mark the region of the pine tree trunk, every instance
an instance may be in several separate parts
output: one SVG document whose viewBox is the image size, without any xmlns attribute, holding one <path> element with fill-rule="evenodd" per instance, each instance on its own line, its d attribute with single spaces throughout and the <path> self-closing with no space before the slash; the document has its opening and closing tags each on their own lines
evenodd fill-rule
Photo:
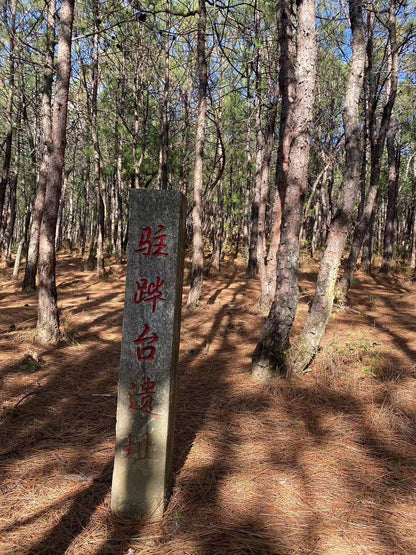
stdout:
<svg viewBox="0 0 416 555">
<path fill-rule="evenodd" d="M 345 156 L 345 166 L 347 174 L 339 195 L 337 210 L 329 230 L 326 246 L 320 265 L 314 299 L 302 332 L 291 349 L 289 355 L 290 370 L 301 373 L 309 364 L 316 352 L 332 311 L 336 283 L 339 267 L 352 221 L 355 203 L 359 193 L 361 166 L 359 101 L 362 88 L 365 62 L 365 28 L 362 16 L 362 0 L 350 0 L 349 4 L 352 35 L 352 57 L 350 75 L 344 105 L 343 118 L 344 122 L 346 151 Z"/>
<path fill-rule="evenodd" d="M 375 220 L 377 208 L 377 197 L 373 207 L 373 209 L 364 239 L 362 246 L 361 255 L 361 271 L 371 276 L 372 268 L 372 264 L 374 241 L 374 236 Z"/>
<path fill-rule="evenodd" d="M 277 80 L 274 88 L 272 103 L 267 116 L 267 124 L 265 134 L 263 155 L 261 169 L 261 197 L 259 219 L 257 254 L 261 291 L 259 306 L 262 311 L 267 313 L 270 309 L 275 291 L 275 283 L 272 277 L 276 275 L 276 268 L 274 264 L 268 265 L 269 259 L 266 260 L 266 207 L 269 191 L 269 181 L 273 149 L 275 140 L 275 130 L 278 104 L 279 94 L 279 84 Z M 280 196 L 277 191 L 276 196 Z"/>
<path fill-rule="evenodd" d="M 384 233 L 383 258 L 380 271 L 387 274 L 390 273 L 393 257 L 393 252 L 395 237 L 395 225 L 397 210 L 398 182 L 399 176 L 399 171 L 398 156 L 396 155 L 395 140 L 396 128 L 394 118 L 392 116 L 387 136 L 388 170 L 388 200 Z"/>
<path fill-rule="evenodd" d="M 63 0 L 61 6 L 57 58 L 57 74 L 52 119 L 52 139 L 49 168 L 45 194 L 45 203 L 40 232 L 39 265 L 39 303 L 37 329 L 37 341 L 46 344 L 57 343 L 60 337 L 59 318 L 57 303 L 56 276 L 55 234 L 65 156 L 67 111 L 68 107 L 68 96 L 71 68 L 71 50 L 72 30 L 75 0 Z"/>
<path fill-rule="evenodd" d="M 414 146 L 413 163 L 413 176 L 412 183 L 413 205 L 413 219 L 412 234 L 411 257 L 410 265 L 413 270 L 413 276 L 416 276 L 416 149 Z"/>
<path fill-rule="evenodd" d="M 373 129 L 375 125 L 370 125 L 371 163 L 370 186 L 361 218 L 355 228 L 349 257 L 345 267 L 344 274 L 340 282 L 340 291 L 342 296 L 345 296 L 351 285 L 353 275 L 355 271 L 360 251 L 374 210 L 377 197 L 383 150 L 387 131 L 389 127 L 392 112 L 396 99 L 398 79 L 398 48 L 396 34 L 396 2 L 392 0 L 389 10 L 389 30 L 390 52 L 390 64 L 391 66 L 389 88 L 386 104 L 384 106 L 377 139 L 375 139 Z M 370 119 L 375 117 L 375 105 L 373 105 Z"/>
<path fill-rule="evenodd" d="M 204 146 L 205 142 L 207 102 L 207 85 L 208 75 L 206 55 L 206 31 L 207 17 L 205 0 L 199 0 L 198 41 L 197 40 L 198 63 L 198 76 L 199 80 L 198 95 L 198 113 L 196 131 L 195 166 L 194 169 L 194 204 L 192 216 L 193 222 L 193 247 L 191 277 L 191 285 L 186 306 L 191 310 L 195 309 L 199 302 L 202 290 L 204 266 L 204 257 L 203 248 L 201 203 L 202 199 Z"/>
<path fill-rule="evenodd" d="M 24 279 L 22 286 L 22 290 L 27 293 L 35 291 L 36 287 L 36 279 L 39 251 L 39 245 L 40 229 L 44 206 L 46 183 L 49 165 L 49 159 L 52 140 L 52 116 L 51 111 L 54 55 L 55 39 L 55 22 L 56 0 L 48 0 L 47 7 L 47 20 L 46 43 L 42 98 L 42 126 L 44 138 L 42 161 L 40 166 L 32 219 Z"/>
<path fill-rule="evenodd" d="M 281 94 L 281 108 L 279 132 L 279 142 L 276 165 L 276 177 L 277 191 L 274 199 L 272 211 L 272 224 L 270 244 L 267 256 L 267 274 L 265 278 L 267 290 L 272 299 L 276 289 L 277 267 L 277 254 L 280 242 L 282 215 L 286 192 L 290 150 L 292 139 L 293 112 L 296 93 L 295 56 L 295 43 L 293 35 L 292 4 L 289 0 L 279 0 L 278 6 L 279 18 L 280 67 L 279 78 L 279 90 Z"/>
<path fill-rule="evenodd" d="M 261 93 L 262 81 L 261 83 L 262 65 L 261 54 L 257 49 L 255 73 L 255 99 L 254 103 L 255 113 L 256 145 L 255 176 L 254 194 L 251 209 L 251 220 L 249 248 L 249 255 L 247 271 L 247 276 L 253 278 L 257 274 L 259 266 L 259 254 L 264 257 L 263 250 L 263 245 L 258 244 L 263 241 L 263 236 L 259 238 L 260 228 L 260 219 L 263 218 L 263 225 L 265 217 L 265 201 L 262 195 L 262 162 L 264 154 L 264 136 L 262 128 L 262 113 L 261 109 L 262 105 Z M 256 28 L 258 16 L 256 10 Z"/>
<path fill-rule="evenodd" d="M 14 265 L 13 276 L 13 280 L 18 280 L 18 277 L 21 259 L 24 250 L 27 244 L 28 234 L 31 216 L 31 213 L 29 209 L 27 209 L 26 212 L 22 235 L 19 243 Z"/>
<path fill-rule="evenodd" d="M 6 254 L 5 259 L 6 267 L 10 267 L 13 265 L 11 253 L 16 218 L 17 198 L 17 180 L 18 178 L 17 169 L 9 173 L 10 189 L 9 207 L 10 215 L 6 231 Z"/>
<path fill-rule="evenodd" d="M 244 207 L 243 234 L 244 240 L 245 253 L 248 265 L 247 272 L 248 275 L 252 274 L 249 264 L 250 229 L 250 202 L 253 192 L 253 166 L 251 143 L 252 138 L 251 113 L 251 82 L 250 84 L 251 77 L 250 68 L 248 64 L 246 69 L 247 91 L 246 116 L 246 147 L 245 147 L 247 162 L 246 186 L 244 196 L 245 200 Z"/>
<path fill-rule="evenodd" d="M 308 183 L 308 174 L 310 135 L 314 97 L 316 50 L 315 28 L 316 20 L 314 0 L 304 0 L 298 3 L 297 24 L 296 99 L 293 115 L 293 139 L 290 146 L 289 162 L 287 176 L 287 187 L 282 219 L 282 225 L 277 264 L 277 283 L 275 299 L 264 327 L 262 337 L 253 354 L 252 376 L 256 379 L 267 380 L 277 375 L 288 375 L 288 369 L 285 360 L 285 353 L 289 345 L 289 335 L 296 314 L 298 299 L 299 236 L 303 213 L 303 199 Z"/>
<path fill-rule="evenodd" d="M 55 249 L 57 253 L 61 247 L 62 243 L 62 234 L 63 218 L 63 214 L 64 206 L 66 201 L 65 197 L 67 188 L 68 178 L 68 174 L 65 170 L 63 173 L 63 179 L 62 184 L 61 195 L 59 205 L 57 220 L 55 242 Z"/>
<path fill-rule="evenodd" d="M 9 176 L 12 153 L 13 127 L 13 103 L 15 91 L 15 70 L 16 66 L 15 61 L 16 33 L 16 0 L 10 0 L 10 25 L 8 26 L 9 40 L 9 59 L 8 84 L 7 99 L 5 109 L 5 117 L 6 121 L 5 128 L 5 148 L 4 152 L 3 165 L 0 182 L 0 230 L 3 225 L 3 213 L 6 189 L 9 180 Z"/>
<path fill-rule="evenodd" d="M 168 107 L 170 84 L 170 4 L 170 0 L 166 0 L 165 10 L 166 24 L 164 43 L 164 60 L 165 64 L 164 73 L 164 83 L 162 99 L 161 115 L 159 156 L 158 183 L 159 189 L 165 190 L 168 189 L 168 169 L 169 147 L 169 128 Z"/>
</svg>

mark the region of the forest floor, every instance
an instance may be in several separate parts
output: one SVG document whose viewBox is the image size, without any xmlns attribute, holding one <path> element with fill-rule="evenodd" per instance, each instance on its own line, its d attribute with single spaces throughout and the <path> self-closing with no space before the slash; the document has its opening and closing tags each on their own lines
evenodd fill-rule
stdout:
<svg viewBox="0 0 416 555">
<path fill-rule="evenodd" d="M 202 302 L 194 314 L 183 313 L 174 462 L 175 480 L 173 494 L 162 522 L 129 524 L 118 521 L 110 513 L 110 491 L 115 433 L 116 398 L 119 369 L 125 266 L 112 264 L 106 279 L 99 281 L 94 273 L 82 271 L 83 262 L 68 253 L 58 256 L 58 290 L 63 326 L 68 338 L 59 347 L 46 349 L 33 345 L 37 306 L 36 296 L 21 293 L 20 282 L 11 281 L 11 270 L 0 271 L 0 492 L 0 554 L 44 554 L 243 555 L 416 554 L 416 291 L 402 274 L 386 278 L 375 272 L 372 277 L 358 273 L 346 305 L 336 310 L 310 374 L 266 386 L 252 382 L 249 372 L 251 354 L 259 337 L 263 318 L 257 307 L 259 282 L 245 278 L 243 262 L 231 263 L 205 281 Z M 305 316 L 314 286 L 317 263 L 306 259 L 302 262 L 300 321 Z"/>
</svg>

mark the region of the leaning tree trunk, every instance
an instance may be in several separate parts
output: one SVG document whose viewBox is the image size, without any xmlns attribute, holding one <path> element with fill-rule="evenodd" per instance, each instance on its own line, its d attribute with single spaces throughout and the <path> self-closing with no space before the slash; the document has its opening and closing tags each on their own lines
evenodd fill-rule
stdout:
<svg viewBox="0 0 416 555">
<path fill-rule="evenodd" d="M 203 178 L 203 165 L 206 123 L 207 99 L 207 82 L 208 78 L 206 54 L 206 31 L 207 17 L 205 0 L 199 0 L 198 42 L 197 40 L 199 86 L 198 95 L 198 113 L 196 131 L 195 166 L 194 171 L 194 204 L 192 216 L 193 218 L 193 249 L 191 275 L 191 285 L 187 301 L 187 307 L 192 310 L 198 305 L 202 290 L 204 266 L 201 207 Z"/>
<path fill-rule="evenodd" d="M 66 129 L 68 102 L 68 97 L 71 68 L 71 50 L 72 30 L 75 0 L 63 0 L 61 6 L 57 58 L 57 74 L 52 119 L 52 140 L 49 167 L 45 195 L 45 202 L 40 232 L 39 265 L 39 303 L 37 329 L 37 338 L 42 344 L 58 343 L 60 337 L 59 320 L 59 314 L 57 305 L 56 272 L 55 237 L 57 217 L 62 183 L 66 143 Z"/>
<path fill-rule="evenodd" d="M 340 291 L 342 296 L 345 296 L 350 287 L 357 263 L 360 251 L 375 208 L 378 191 L 380 173 L 385 140 L 397 94 L 398 74 L 398 48 L 396 34 L 396 2 L 392 0 L 389 10 L 389 31 L 391 66 L 389 90 L 387 101 L 383 109 L 378 136 L 374 146 L 371 153 L 371 163 L 370 186 L 366 202 L 363 211 L 362 216 L 355 228 L 349 257 L 340 284 Z M 373 115 L 375 110 L 373 106 Z M 370 131 L 370 140 L 372 134 Z"/>
<path fill-rule="evenodd" d="M 0 228 L 2 227 L 3 221 L 3 211 L 5 198 L 6 188 L 9 178 L 12 150 L 13 128 L 13 104 L 15 89 L 15 70 L 16 66 L 15 61 L 16 27 L 16 0 L 11 0 L 10 5 L 11 19 L 9 28 L 9 57 L 8 86 L 7 99 L 5 109 L 5 117 L 6 121 L 5 130 L 5 148 L 3 161 L 3 165 L 0 182 Z"/>
<path fill-rule="evenodd" d="M 312 119 L 314 96 L 316 52 L 315 23 L 315 0 L 304 0 L 298 3 L 297 22 L 297 62 L 295 74 L 296 78 L 296 98 L 293 115 L 293 138 L 290 149 L 286 196 L 283 209 L 281 234 L 277 265 L 276 295 L 264 327 L 262 337 L 253 354 L 252 374 L 254 378 L 262 380 L 270 379 L 278 374 L 287 376 L 286 354 L 289 344 L 289 336 L 296 313 L 298 301 L 298 273 L 300 242 L 299 237 L 303 212 L 303 198 L 307 187 L 310 140 L 310 130 Z"/>
<path fill-rule="evenodd" d="M 361 159 L 360 138 L 360 123 L 359 104 L 363 81 L 365 61 L 365 29 L 362 13 L 362 0 L 350 0 L 349 6 L 352 36 L 352 57 L 350 75 L 345 99 L 343 116 L 345 133 L 345 159 L 346 177 L 339 195 L 337 210 L 329 230 L 326 246 L 320 265 L 314 299 L 302 332 L 290 350 L 289 357 L 291 371 L 302 372 L 308 365 L 317 351 L 319 345 L 332 311 L 335 288 L 339 267 L 352 221 L 355 203 L 360 189 Z"/>
<path fill-rule="evenodd" d="M 47 9 L 47 20 L 46 43 L 42 98 L 42 124 L 44 139 L 41 167 L 40 166 L 32 219 L 24 278 L 22 288 L 24 292 L 31 292 L 35 291 L 36 285 L 36 279 L 39 251 L 39 241 L 40 229 L 44 206 L 46 183 L 49 165 L 49 157 L 52 140 L 51 106 L 53 75 L 54 52 L 55 40 L 55 22 L 56 0 L 48 0 Z"/>
</svg>

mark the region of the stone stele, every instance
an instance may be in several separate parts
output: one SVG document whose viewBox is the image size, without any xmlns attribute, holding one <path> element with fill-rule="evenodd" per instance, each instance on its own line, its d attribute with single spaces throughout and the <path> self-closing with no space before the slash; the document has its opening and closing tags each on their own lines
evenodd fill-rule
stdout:
<svg viewBox="0 0 416 555">
<path fill-rule="evenodd" d="M 118 394 L 115 459 L 112 486 L 112 511 L 120 517 L 157 519 L 163 514 L 170 488 L 176 387 L 182 298 L 186 199 L 180 192 L 154 190 L 150 191 L 132 190 L 130 194 L 130 208 L 125 303 L 122 335 L 121 366 Z"/>
</svg>

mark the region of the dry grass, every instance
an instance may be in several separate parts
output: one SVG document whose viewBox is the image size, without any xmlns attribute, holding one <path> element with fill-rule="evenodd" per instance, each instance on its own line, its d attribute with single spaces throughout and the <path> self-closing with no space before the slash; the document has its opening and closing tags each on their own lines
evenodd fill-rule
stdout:
<svg viewBox="0 0 416 555">
<path fill-rule="evenodd" d="M 302 377 L 265 386 L 252 382 L 249 375 L 250 355 L 259 336 L 261 316 L 257 308 L 258 282 L 245 279 L 242 264 L 230 265 L 207 281 L 201 305 L 195 313 L 183 315 L 175 457 L 175 487 L 164 520 L 154 523 L 119 523 L 110 513 L 110 494 L 123 297 L 123 267 L 114 265 L 108 279 L 99 282 L 92 273 L 82 272 L 82 262 L 66 255 L 59 259 L 59 299 L 67 341 L 57 348 L 43 350 L 33 346 L 33 331 L 36 321 L 36 298 L 22 294 L 7 272 L 1 274 L 0 345 L 1 412 L 0 445 L 0 553 L 190 555 L 298 554 L 337 555 L 416 553 L 416 451 L 415 292 L 395 278 L 358 276 L 347 306 L 332 319 L 321 350 L 313 365 L 313 372 Z M 315 263 L 303 263 L 301 319 L 305 314 L 313 288 Z"/>
</svg>

